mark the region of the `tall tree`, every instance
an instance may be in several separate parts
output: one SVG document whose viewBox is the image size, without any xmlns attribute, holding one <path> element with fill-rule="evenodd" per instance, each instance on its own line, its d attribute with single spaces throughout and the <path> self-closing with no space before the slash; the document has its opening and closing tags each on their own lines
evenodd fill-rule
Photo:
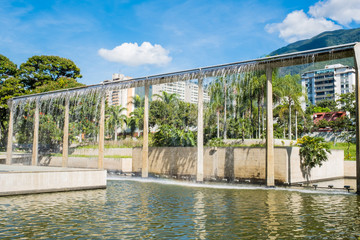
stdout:
<svg viewBox="0 0 360 240">
<path fill-rule="evenodd" d="M 6 57 L 0 54 L 0 140 L 3 146 L 5 143 L 5 135 L 7 135 L 7 131 L 8 111 L 8 105 L 7 101 L 13 97 L 22 95 L 26 93 L 24 87 L 16 76 L 17 74 L 17 66 L 11 61 Z"/>
<path fill-rule="evenodd" d="M 10 77 L 15 77 L 17 73 L 17 68 L 16 64 L 15 64 L 6 57 L 0 54 L 0 82 L 1 82 L 5 80 Z"/>
<path fill-rule="evenodd" d="M 126 122 L 127 121 L 127 117 L 123 112 L 127 111 L 126 110 L 126 108 L 121 106 L 108 106 L 106 110 L 107 110 L 107 117 L 106 122 L 109 129 L 114 129 L 114 141 L 117 141 L 117 136 L 118 128 L 123 126 Z"/>
<path fill-rule="evenodd" d="M 299 111 L 301 109 L 300 104 L 301 106 L 301 98 L 305 96 L 302 90 L 302 87 L 300 81 L 300 76 L 298 75 L 287 75 L 281 79 L 282 84 L 283 100 L 286 103 L 283 105 L 288 107 L 288 112 L 289 116 L 288 121 L 289 121 L 288 126 L 288 133 L 290 141 L 292 138 L 292 129 L 291 125 L 292 113 L 292 106 L 295 105 L 295 111 Z"/>
<path fill-rule="evenodd" d="M 218 80 L 213 81 L 209 87 L 210 103 L 210 107 L 212 111 L 216 112 L 217 122 L 217 138 L 220 138 L 220 112 L 224 107 L 224 98 L 225 98 L 223 90 L 222 82 L 217 79 Z"/>
<path fill-rule="evenodd" d="M 68 59 L 57 56 L 43 56 L 34 56 L 30 58 L 24 63 L 20 65 L 19 76 L 22 81 L 27 89 L 34 89 L 39 86 L 46 84 L 52 81 L 56 81 L 62 77 L 76 79 L 82 77 L 80 73 L 80 69 L 76 66 L 74 62 Z"/>
</svg>

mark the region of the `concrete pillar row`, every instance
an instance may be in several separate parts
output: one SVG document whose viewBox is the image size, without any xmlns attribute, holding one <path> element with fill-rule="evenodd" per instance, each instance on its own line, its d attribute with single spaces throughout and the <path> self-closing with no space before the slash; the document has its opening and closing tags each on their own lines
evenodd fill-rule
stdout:
<svg viewBox="0 0 360 240">
<path fill-rule="evenodd" d="M 64 118 L 63 143 L 62 164 L 62 167 L 68 167 L 68 157 L 69 139 L 69 98 L 65 99 L 65 111 Z"/>
<path fill-rule="evenodd" d="M 266 78 L 267 76 L 266 89 L 267 93 L 266 98 L 266 114 L 267 112 L 266 121 L 266 178 L 267 186 L 269 187 L 273 187 L 275 186 L 274 175 L 274 150 L 273 127 L 273 116 L 272 85 L 272 68 L 267 66 L 266 71 Z"/>
<path fill-rule="evenodd" d="M 149 145 L 148 138 L 148 132 L 149 112 L 149 84 L 147 83 L 145 83 L 145 90 L 144 109 L 144 114 L 143 133 L 143 139 L 142 158 L 142 176 L 143 178 L 147 178 L 148 176 L 149 167 L 148 154 L 148 143 Z"/>
<path fill-rule="evenodd" d="M 36 103 L 34 117 L 34 129 L 33 140 L 32 157 L 32 165 L 34 166 L 38 165 L 38 151 L 39 125 L 39 101 L 37 98 Z"/>
<path fill-rule="evenodd" d="M 196 178 L 198 182 L 202 182 L 204 180 L 204 176 L 203 155 L 204 151 L 203 142 L 203 94 L 203 77 L 200 72 L 200 74 L 198 80 L 198 107 L 197 134 L 197 173 Z"/>
<path fill-rule="evenodd" d="M 357 194 L 360 194 L 360 93 L 360 71 L 360 43 L 357 43 L 354 47 L 354 60 L 356 72 L 355 92 L 356 96 L 356 147 L 356 178 Z"/>
<path fill-rule="evenodd" d="M 98 165 L 98 169 L 103 169 L 104 167 L 104 152 L 105 128 L 105 92 L 103 92 L 101 93 L 100 112 L 99 133 L 99 146 Z"/>
<path fill-rule="evenodd" d="M 14 111 L 13 106 L 13 102 L 12 100 L 8 102 L 9 109 L 10 111 L 8 127 L 8 134 L 7 151 L 6 164 L 9 165 L 12 163 L 12 154 L 13 136 L 13 117 Z"/>
</svg>

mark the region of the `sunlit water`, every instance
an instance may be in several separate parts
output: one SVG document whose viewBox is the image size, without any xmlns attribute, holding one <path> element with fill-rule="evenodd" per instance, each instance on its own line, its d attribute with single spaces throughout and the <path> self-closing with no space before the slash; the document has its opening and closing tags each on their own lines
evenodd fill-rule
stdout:
<svg viewBox="0 0 360 240">
<path fill-rule="evenodd" d="M 360 235 L 360 197 L 352 194 L 329 193 L 308 191 L 255 188 L 244 188 L 236 186 L 226 185 L 185 184 L 173 181 L 148 181 L 119 179 L 108 181 L 108 188 L 104 190 L 83 191 L 62 193 L 44 194 L 0 198 L 0 238 L 20 238 L 43 239 L 53 238 L 96 239 L 291 239 L 295 238 L 320 239 L 358 239 Z"/>
</svg>

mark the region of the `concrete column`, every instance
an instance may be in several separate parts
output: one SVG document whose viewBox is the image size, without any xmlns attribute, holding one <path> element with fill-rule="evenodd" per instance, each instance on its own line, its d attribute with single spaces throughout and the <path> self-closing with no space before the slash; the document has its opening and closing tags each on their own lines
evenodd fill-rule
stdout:
<svg viewBox="0 0 360 240">
<path fill-rule="evenodd" d="M 197 136 L 197 173 L 196 178 L 198 182 L 202 182 L 204 178 L 203 161 L 203 154 L 204 150 L 203 143 L 203 76 L 200 75 L 198 79 L 198 114 L 197 129 L 198 127 Z"/>
<path fill-rule="evenodd" d="M 13 117 L 14 111 L 13 106 L 13 102 L 12 100 L 8 102 L 9 109 L 10 111 L 8 127 L 8 136 L 7 147 L 7 151 L 6 164 L 9 165 L 12 163 L 12 154 L 13 136 Z"/>
<path fill-rule="evenodd" d="M 69 100 L 67 97 L 65 100 L 65 111 L 64 118 L 63 143 L 63 148 L 62 163 L 62 167 L 68 167 L 68 157 L 69 139 Z"/>
<path fill-rule="evenodd" d="M 32 158 L 32 165 L 35 166 L 38 164 L 38 151 L 39 125 L 39 101 L 37 98 L 36 103 L 36 104 L 34 116 L 34 128 L 33 141 Z"/>
<path fill-rule="evenodd" d="M 268 67 L 266 69 L 267 84 L 266 85 L 267 93 L 266 98 L 266 108 L 267 112 L 266 121 L 266 176 L 267 186 L 269 187 L 273 187 L 275 186 L 274 181 L 274 151 L 273 130 L 273 116 L 272 85 L 272 68 Z"/>
<path fill-rule="evenodd" d="M 147 179 L 148 175 L 149 166 L 148 161 L 148 129 L 149 109 L 149 84 L 147 83 L 145 83 L 145 95 L 144 112 L 144 116 L 143 135 L 143 140 L 142 159 L 142 177 Z"/>
<path fill-rule="evenodd" d="M 356 106 L 356 178 L 357 194 L 360 194 L 360 81 L 360 51 L 360 45 L 358 42 L 354 47 L 354 53 L 355 53 L 354 58 L 356 73 L 355 92 L 356 100 L 355 98 Z"/>
<path fill-rule="evenodd" d="M 102 92 L 101 94 L 100 113 L 99 132 L 99 146 L 98 165 L 98 169 L 103 169 L 104 167 L 104 147 L 105 129 L 105 92 Z"/>
</svg>

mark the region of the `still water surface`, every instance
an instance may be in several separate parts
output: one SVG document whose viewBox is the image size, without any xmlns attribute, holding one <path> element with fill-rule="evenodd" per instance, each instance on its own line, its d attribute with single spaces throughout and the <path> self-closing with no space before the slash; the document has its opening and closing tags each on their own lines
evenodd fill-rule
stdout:
<svg viewBox="0 0 360 240">
<path fill-rule="evenodd" d="M 167 182 L 138 181 L 121 179 L 108 181 L 108 189 L 100 190 L 45 194 L 0 198 L 0 238 L 46 239 L 50 238 L 73 239 L 295 239 L 358 239 L 360 235 L 360 196 L 348 194 L 342 194 L 279 190 L 256 188 L 242 188 L 230 186 L 216 186 L 184 184 L 178 184 L 171 181 Z"/>
</svg>

